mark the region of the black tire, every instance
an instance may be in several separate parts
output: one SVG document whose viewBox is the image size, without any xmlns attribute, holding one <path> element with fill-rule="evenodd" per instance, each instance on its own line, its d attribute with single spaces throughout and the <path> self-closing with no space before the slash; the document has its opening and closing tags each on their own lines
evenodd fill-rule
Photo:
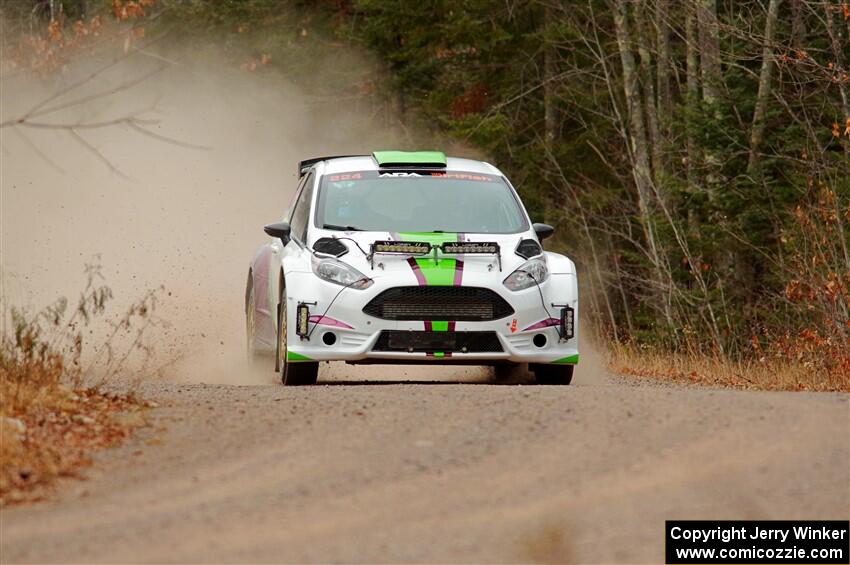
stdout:
<svg viewBox="0 0 850 565">
<path fill-rule="evenodd" d="M 536 384 L 547 385 L 569 385 L 572 380 L 575 366 L 571 364 L 557 365 L 559 364 L 540 364 L 533 367 Z"/>
<path fill-rule="evenodd" d="M 284 386 L 303 386 L 316 384 L 318 373 L 318 363 L 312 362 L 299 362 L 297 363 L 285 363 L 283 371 L 281 373 L 281 381 Z"/>
<path fill-rule="evenodd" d="M 246 355 L 249 363 L 257 363 L 261 357 L 260 353 L 256 348 L 255 334 L 256 328 L 256 315 L 253 282 L 252 277 L 249 275 L 246 293 Z"/>
<path fill-rule="evenodd" d="M 285 297 L 281 296 L 281 301 L 278 306 L 278 314 L 276 356 L 276 369 L 280 371 L 281 381 L 284 386 L 302 386 L 315 384 L 317 382 L 318 370 L 318 362 L 303 362 L 291 363 L 287 361 L 287 353 L 286 308 Z"/>
</svg>

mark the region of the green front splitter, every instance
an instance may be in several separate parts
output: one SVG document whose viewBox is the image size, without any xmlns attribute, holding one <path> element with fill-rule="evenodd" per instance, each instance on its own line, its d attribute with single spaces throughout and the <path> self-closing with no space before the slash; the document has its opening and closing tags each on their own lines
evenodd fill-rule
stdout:
<svg viewBox="0 0 850 565">
<path fill-rule="evenodd" d="M 579 360 L 579 355 L 573 355 L 552 361 L 551 364 L 578 364 Z"/>
<path fill-rule="evenodd" d="M 301 354 L 290 351 L 287 351 L 287 362 L 300 362 L 313 361 L 313 359 Z"/>
</svg>

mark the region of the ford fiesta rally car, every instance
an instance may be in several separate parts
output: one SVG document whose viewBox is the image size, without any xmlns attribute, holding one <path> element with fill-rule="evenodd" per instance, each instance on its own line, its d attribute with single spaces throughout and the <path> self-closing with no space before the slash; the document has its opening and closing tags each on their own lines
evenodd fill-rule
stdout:
<svg viewBox="0 0 850 565">
<path fill-rule="evenodd" d="M 246 293 L 246 325 L 249 356 L 275 351 L 275 365 L 284 385 L 303 385 L 316 383 L 319 361 L 345 361 L 351 363 L 460 363 L 495 366 L 502 371 L 527 362 L 538 383 L 570 384 L 577 359 L 578 302 L 576 268 L 568 257 L 543 250 L 539 242 L 553 233 L 552 226 L 531 223 L 513 187 L 499 170 L 488 163 L 449 157 L 440 152 L 379 151 L 367 156 L 321 157 L 300 162 L 298 188 L 284 220 L 264 227 L 271 240 L 261 247 L 250 264 Z"/>
</svg>

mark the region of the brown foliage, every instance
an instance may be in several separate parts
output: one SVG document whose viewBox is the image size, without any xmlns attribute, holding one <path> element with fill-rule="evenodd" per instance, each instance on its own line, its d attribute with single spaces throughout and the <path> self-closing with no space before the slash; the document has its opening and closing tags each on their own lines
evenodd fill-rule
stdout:
<svg viewBox="0 0 850 565">
<path fill-rule="evenodd" d="M 461 95 L 455 98 L 452 103 L 452 117 L 458 119 L 470 114 L 474 114 L 479 113 L 487 107 L 489 94 L 487 85 L 481 84 L 477 84 L 466 91 Z"/>
<path fill-rule="evenodd" d="M 0 505 L 35 500 L 43 497 L 46 489 L 59 477 L 75 476 L 90 463 L 89 455 L 92 450 L 117 444 L 129 435 L 135 427 L 144 424 L 143 407 L 131 394 L 114 394 L 102 391 L 105 381 L 127 374 L 126 362 L 133 352 L 141 352 L 146 361 L 151 355 L 142 338 L 151 320 L 156 303 L 154 293 L 150 293 L 129 308 L 122 319 L 112 325 L 106 341 L 84 352 L 84 336 L 90 335 L 93 322 L 100 319 L 112 294 L 108 287 L 98 284 L 101 277 L 99 265 L 88 265 L 88 283 L 74 310 L 69 313 L 64 297 L 33 317 L 14 308 L 8 314 L 13 330 L 0 336 L 0 434 Z M 122 347 L 116 341 L 121 337 L 129 337 L 130 343 Z"/>
<path fill-rule="evenodd" d="M 850 371 L 826 371 L 799 361 L 793 353 L 783 357 L 776 355 L 759 359 L 732 360 L 718 356 L 710 357 L 696 353 L 688 354 L 671 354 L 666 351 L 632 345 L 615 344 L 610 354 L 608 367 L 612 371 L 622 375 L 660 379 L 683 383 L 727 387 L 741 389 L 803 391 L 850 391 Z"/>
<path fill-rule="evenodd" d="M 143 406 L 131 395 L 113 395 L 86 388 L 73 390 L 56 382 L 46 384 L 43 377 L 51 371 L 32 367 L 35 379 L 42 378 L 40 384 L 35 380 L 18 384 L 4 378 L 0 381 L 0 394 L 4 399 L 0 411 L 0 430 L 3 440 L 0 444 L 0 506 L 38 500 L 44 497 L 55 480 L 62 477 L 75 477 L 91 463 L 90 454 L 93 450 L 117 445 L 132 433 L 133 428 L 144 423 Z M 6 398 L 14 399 L 14 403 L 6 404 Z M 134 419 L 127 414 L 136 414 Z"/>
<path fill-rule="evenodd" d="M 840 380 L 850 379 L 850 262 L 850 204 L 841 202 L 833 189 L 820 182 L 810 204 L 797 206 L 794 211 L 795 227 L 783 237 L 789 252 L 786 258 L 787 283 L 785 288 L 784 299 L 797 324 L 780 335 L 765 335 L 763 340 L 752 340 L 757 358 L 794 363 L 810 369 L 823 372 Z"/>
<path fill-rule="evenodd" d="M 66 21 L 63 17 L 58 17 L 46 24 L 44 28 L 35 33 L 20 35 L 8 51 L 4 63 L 10 64 L 13 68 L 26 69 L 44 75 L 60 71 L 72 61 L 73 57 L 94 47 L 103 32 L 104 22 L 100 15 L 96 15 L 87 20 Z M 125 50 L 136 41 L 143 39 L 146 31 L 138 22 L 147 16 L 145 9 L 155 5 L 155 0 L 113 0 L 111 10 L 115 23 L 135 22 L 132 28 L 116 26 L 110 32 L 124 37 Z"/>
</svg>

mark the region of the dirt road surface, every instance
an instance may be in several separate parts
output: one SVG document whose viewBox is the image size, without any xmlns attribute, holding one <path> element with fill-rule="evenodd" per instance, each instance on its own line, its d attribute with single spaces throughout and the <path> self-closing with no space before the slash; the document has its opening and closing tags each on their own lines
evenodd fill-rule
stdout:
<svg viewBox="0 0 850 565">
<path fill-rule="evenodd" d="M 589 365 L 570 387 L 486 384 L 485 374 L 468 370 L 441 372 L 434 369 L 342 368 L 324 372 L 317 387 L 287 389 L 275 384 L 239 385 L 156 383 L 143 385 L 144 394 L 162 405 L 152 412 L 153 425 L 127 445 L 100 455 L 88 481 L 66 481 L 55 501 L 2 512 L 2 562 L 579 562 L 662 562 L 664 519 L 846 519 L 850 513 L 850 433 L 847 395 L 732 391 L 662 385 L 607 376 Z"/>
</svg>

